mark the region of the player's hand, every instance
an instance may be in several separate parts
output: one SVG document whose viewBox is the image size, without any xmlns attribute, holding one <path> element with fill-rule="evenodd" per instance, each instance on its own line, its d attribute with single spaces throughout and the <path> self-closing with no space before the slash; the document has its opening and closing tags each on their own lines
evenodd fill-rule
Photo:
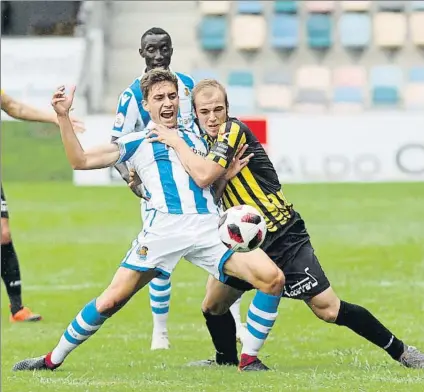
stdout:
<svg viewBox="0 0 424 392">
<path fill-rule="evenodd" d="M 180 138 L 176 129 L 170 129 L 162 125 L 155 125 L 151 131 L 146 135 L 146 139 L 151 143 L 156 142 L 160 142 L 169 146 L 170 147 L 175 147 L 180 140 Z"/>
<path fill-rule="evenodd" d="M 76 88 L 76 86 L 71 86 L 69 90 L 69 94 L 66 94 L 65 90 L 65 86 L 61 85 L 54 94 L 51 103 L 54 109 L 58 116 L 64 116 L 68 115 L 72 105 Z"/>
<path fill-rule="evenodd" d="M 234 177 L 246 166 L 247 166 L 250 160 L 254 155 L 254 153 L 252 153 L 243 158 L 242 157 L 249 147 L 248 144 L 244 144 L 239 150 L 230 165 L 225 175 L 225 179 L 229 181 L 230 180 Z"/>
<path fill-rule="evenodd" d="M 143 188 L 141 179 L 139 177 L 135 170 L 136 169 L 130 169 L 129 172 L 129 177 L 128 186 L 135 195 L 146 200 L 149 200 L 146 195 Z"/>
</svg>

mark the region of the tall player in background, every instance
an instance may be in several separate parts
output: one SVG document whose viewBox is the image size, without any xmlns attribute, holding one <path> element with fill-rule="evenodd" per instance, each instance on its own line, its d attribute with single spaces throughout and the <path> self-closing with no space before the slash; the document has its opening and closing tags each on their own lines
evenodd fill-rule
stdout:
<svg viewBox="0 0 424 392">
<path fill-rule="evenodd" d="M 155 27 L 146 31 L 141 37 L 139 53 L 145 63 L 145 70 L 120 96 L 118 104 L 114 126 L 112 132 L 112 141 L 130 133 L 144 130 L 150 120 L 150 115 L 142 106 L 143 95 L 140 86 L 140 80 L 147 71 L 157 68 L 170 69 L 173 52 L 172 40 L 168 32 L 160 28 Z M 163 276 L 153 279 L 149 286 L 149 293 L 153 319 L 153 329 L 151 346 L 152 350 L 169 348 L 169 342 L 167 326 L 170 305 L 171 287 L 170 277 Z M 193 121 L 191 93 L 195 83 L 192 77 L 186 74 L 174 72 L 178 80 L 178 92 L 180 104 L 178 119 L 179 125 L 198 133 L 197 127 Z M 135 194 L 141 198 L 142 219 L 144 220 L 150 197 L 142 185 L 132 189 Z M 240 300 L 232 306 L 231 310 L 236 321 L 237 335 L 241 336 L 243 328 L 240 322 Z M 129 183 L 129 171 L 126 163 L 121 163 L 115 166 L 125 181 Z"/>
<path fill-rule="evenodd" d="M 11 314 L 10 318 L 10 322 L 37 321 L 41 320 L 41 316 L 32 312 L 29 308 L 23 306 L 22 297 L 21 276 L 18 258 L 12 241 L 9 223 L 9 216 L 6 198 L 1 185 L 1 276 L 6 288 L 9 297 Z M 1 89 L 1 109 L 5 111 L 9 116 L 19 120 L 47 123 L 58 125 L 58 121 L 55 112 L 51 111 L 43 111 L 18 101 L 5 93 Z M 74 129 L 79 132 L 84 130 L 83 125 L 79 120 L 73 119 Z"/>
</svg>

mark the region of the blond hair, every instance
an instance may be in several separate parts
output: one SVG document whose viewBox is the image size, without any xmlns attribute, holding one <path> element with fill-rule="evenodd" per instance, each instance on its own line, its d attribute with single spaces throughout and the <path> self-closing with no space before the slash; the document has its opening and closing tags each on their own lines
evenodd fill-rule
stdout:
<svg viewBox="0 0 424 392">
<path fill-rule="evenodd" d="M 225 105 L 228 113 L 229 104 L 228 101 L 227 93 L 224 86 L 221 83 L 214 79 L 204 79 L 200 81 L 199 81 L 194 87 L 192 91 L 192 105 L 194 110 L 196 110 L 195 101 L 196 95 L 200 93 L 203 90 L 207 88 L 215 88 L 219 90 L 223 93 L 225 100 Z"/>
<path fill-rule="evenodd" d="M 171 71 L 157 68 L 158 69 L 153 69 L 144 74 L 140 82 L 142 92 L 144 100 L 147 100 L 152 87 L 158 83 L 164 82 L 168 82 L 172 83 L 175 87 L 178 92 L 178 79 Z"/>
</svg>

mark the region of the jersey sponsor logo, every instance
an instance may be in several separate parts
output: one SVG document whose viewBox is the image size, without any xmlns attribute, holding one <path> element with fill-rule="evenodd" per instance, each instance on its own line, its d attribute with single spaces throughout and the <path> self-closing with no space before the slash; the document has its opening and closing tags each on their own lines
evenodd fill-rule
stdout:
<svg viewBox="0 0 424 392">
<path fill-rule="evenodd" d="M 140 259 L 145 260 L 147 256 L 148 252 L 148 247 L 144 246 L 140 246 L 137 250 L 136 254 L 137 253 L 139 255 Z"/>
<path fill-rule="evenodd" d="M 7 202 L 3 200 L 1 200 L 1 212 L 7 212 Z"/>
<path fill-rule="evenodd" d="M 122 95 L 120 105 L 123 106 L 126 104 L 131 97 L 131 94 L 130 93 L 126 93 Z"/>
<path fill-rule="evenodd" d="M 119 128 L 123 126 L 125 119 L 125 117 L 123 113 L 118 113 L 115 118 L 114 126 L 117 128 Z"/>
<path fill-rule="evenodd" d="M 219 141 L 217 142 L 216 142 L 213 148 L 213 155 L 214 153 L 216 157 L 217 156 L 224 159 L 227 159 L 227 154 L 229 147 L 226 143 Z"/>
</svg>

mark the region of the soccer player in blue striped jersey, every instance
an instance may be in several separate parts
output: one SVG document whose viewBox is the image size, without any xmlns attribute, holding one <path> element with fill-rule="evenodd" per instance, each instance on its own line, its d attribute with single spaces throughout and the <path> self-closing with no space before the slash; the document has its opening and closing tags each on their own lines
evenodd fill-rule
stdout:
<svg viewBox="0 0 424 392">
<path fill-rule="evenodd" d="M 139 82 L 145 73 L 155 68 L 170 69 L 173 50 L 171 37 L 166 31 L 160 28 L 155 27 L 146 31 L 141 37 L 139 53 L 145 62 L 145 70 L 141 76 L 137 77 L 131 85 L 123 91 L 119 98 L 114 125 L 112 131 L 112 141 L 130 133 L 143 131 L 150 121 L 150 114 L 144 109 L 142 104 L 143 96 Z M 153 320 L 153 329 L 151 346 L 152 350 L 169 348 L 169 343 L 167 325 L 171 294 L 171 278 L 166 276 L 162 276 L 153 279 L 149 286 L 149 294 Z M 194 86 L 194 79 L 185 73 L 173 72 L 178 80 L 178 93 L 180 105 L 178 116 L 178 124 L 197 133 L 197 127 L 193 121 L 191 98 L 191 92 Z M 143 185 L 133 189 L 135 194 L 141 198 L 141 210 L 142 220 L 145 221 L 147 213 L 150 209 L 148 202 L 150 196 Z M 121 163 L 115 166 L 125 181 L 129 183 L 128 167 L 126 163 Z"/>
<path fill-rule="evenodd" d="M 150 121 L 150 115 L 142 106 L 143 95 L 140 86 L 140 81 L 145 72 L 155 68 L 170 69 L 173 52 L 172 40 L 169 34 L 163 29 L 155 27 L 146 31 L 141 37 L 139 53 L 145 62 L 145 71 L 120 95 L 117 107 L 115 121 L 111 135 L 113 141 L 129 133 L 143 131 Z M 169 343 L 167 325 L 171 294 L 171 281 L 169 277 L 162 276 L 153 279 L 149 286 L 149 293 L 153 319 L 153 329 L 151 346 L 152 350 L 169 348 Z M 195 84 L 194 79 L 185 73 L 173 72 L 178 80 L 178 92 L 180 107 L 178 115 L 178 125 L 198 134 L 197 126 L 193 120 L 192 100 L 191 92 Z M 133 189 L 135 194 L 141 198 L 142 221 L 146 219 L 146 212 L 150 209 L 148 201 L 150 196 L 143 185 Z M 240 321 L 240 300 L 230 307 L 235 319 L 238 335 L 242 334 L 243 328 Z M 127 163 L 121 163 L 115 166 L 125 181 L 129 183 L 129 175 Z"/>
<path fill-rule="evenodd" d="M 67 158 L 74 169 L 85 170 L 111 167 L 120 162 L 129 162 L 152 195 L 149 204 L 152 208 L 147 216 L 142 230 L 134 241 L 115 274 L 111 283 L 102 294 L 85 305 L 65 330 L 59 342 L 51 352 L 38 358 L 31 358 L 18 362 L 13 369 L 18 370 L 56 369 L 71 352 L 98 331 L 106 320 L 121 309 L 131 299 L 133 295 L 158 275 L 170 276 L 181 257 L 204 270 L 218 280 L 224 282 L 231 276 L 242 279 L 255 287 L 260 300 L 257 304 L 265 317 L 272 317 L 276 315 L 284 284 L 284 275 L 261 249 L 246 253 L 234 253 L 221 242 L 218 231 L 219 215 L 210 188 L 204 189 L 198 186 L 185 170 L 175 151 L 160 143 L 149 142 L 146 138 L 146 134 L 159 127 L 171 128 L 195 153 L 205 156 L 207 152 L 206 142 L 193 132 L 188 131 L 182 127 L 177 128 L 178 98 L 178 81 L 174 74 L 166 70 L 155 69 L 148 72 L 141 80 L 144 109 L 150 113 L 152 120 L 144 132 L 132 133 L 113 142 L 84 151 L 75 135 L 69 116 L 75 88 L 67 95 L 63 86 L 54 94 L 52 103 L 56 111 Z"/>
</svg>

